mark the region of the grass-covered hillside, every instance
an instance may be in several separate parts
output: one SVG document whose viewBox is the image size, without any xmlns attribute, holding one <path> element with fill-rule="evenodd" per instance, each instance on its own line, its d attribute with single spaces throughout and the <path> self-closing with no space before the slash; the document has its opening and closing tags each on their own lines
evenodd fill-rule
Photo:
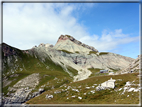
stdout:
<svg viewBox="0 0 142 107">
<path fill-rule="evenodd" d="M 33 91 L 32 89 L 32 92 L 37 91 L 42 85 L 42 89 L 44 86 L 44 91 L 49 90 L 52 88 L 57 88 L 64 84 L 66 84 L 70 82 L 73 78 L 69 76 L 69 74 L 63 70 L 63 69 L 60 65 L 56 64 L 48 57 L 44 60 L 44 62 L 39 59 L 38 56 L 33 55 L 29 53 L 31 51 L 25 50 L 27 51 L 23 51 L 7 45 L 5 44 L 3 44 L 2 58 L 3 58 L 3 92 L 5 96 L 7 96 L 7 92 L 12 93 L 14 92 L 9 92 L 9 88 L 12 88 L 17 82 L 34 73 L 39 73 L 39 83 Z M 69 70 L 71 72 L 74 74 L 76 74 L 77 70 L 76 73 L 73 68 L 70 67 Z M 57 81 L 58 79 L 58 83 Z"/>
<path fill-rule="evenodd" d="M 140 73 L 133 73 L 131 74 L 116 75 L 102 76 L 98 76 L 89 78 L 85 80 L 67 84 L 63 85 L 58 88 L 47 91 L 36 97 L 26 102 L 28 104 L 139 104 L 140 99 L 139 98 L 139 94 L 140 86 L 138 74 Z M 98 91 L 96 89 L 97 86 L 103 82 L 108 80 L 111 78 L 116 80 L 114 89 L 109 89 Z M 47 98 L 47 94 L 48 96 L 52 96 L 51 98 Z M 130 84 L 125 84 L 129 81 Z"/>
</svg>

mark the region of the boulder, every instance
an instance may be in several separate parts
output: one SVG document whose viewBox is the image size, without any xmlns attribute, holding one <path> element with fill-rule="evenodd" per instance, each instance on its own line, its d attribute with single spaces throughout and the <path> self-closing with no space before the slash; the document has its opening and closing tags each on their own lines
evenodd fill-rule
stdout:
<svg viewBox="0 0 142 107">
<path fill-rule="evenodd" d="M 39 88 L 39 92 L 40 94 L 44 92 L 45 90 L 41 88 Z"/>
<path fill-rule="evenodd" d="M 53 98 L 53 95 L 48 95 L 47 93 L 46 98 L 49 99 Z"/>
<path fill-rule="evenodd" d="M 114 88 L 115 86 L 115 81 L 117 80 L 115 80 L 111 78 L 111 79 L 101 84 L 102 87 L 110 88 Z"/>
<path fill-rule="evenodd" d="M 111 79 L 102 83 L 101 86 L 97 86 L 96 89 L 96 91 L 98 91 L 110 88 L 115 88 L 115 81 L 117 80 L 115 80 L 111 78 Z"/>
</svg>

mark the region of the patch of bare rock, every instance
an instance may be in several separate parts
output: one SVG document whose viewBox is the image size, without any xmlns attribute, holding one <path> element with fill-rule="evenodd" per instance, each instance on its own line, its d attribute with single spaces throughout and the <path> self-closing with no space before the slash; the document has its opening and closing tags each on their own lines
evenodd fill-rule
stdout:
<svg viewBox="0 0 142 107">
<path fill-rule="evenodd" d="M 40 90 L 36 93 L 32 93 L 32 95 L 29 95 L 32 90 L 39 84 L 39 73 L 36 73 L 32 74 L 19 81 L 12 87 L 10 87 L 8 88 L 9 92 L 6 94 L 10 97 L 4 97 L 3 99 L 3 103 L 5 104 L 9 104 L 22 103 L 28 100 L 29 99 L 33 98 L 34 97 L 44 91 L 44 89 L 38 89 Z"/>
<path fill-rule="evenodd" d="M 89 46 L 77 40 L 71 36 L 69 35 L 61 35 L 58 40 L 54 47 L 55 49 L 60 50 L 67 50 L 67 51 L 75 53 L 76 52 L 81 52 L 79 53 L 83 52 L 87 52 L 92 51 L 98 52 L 98 50 L 91 46 Z"/>
</svg>

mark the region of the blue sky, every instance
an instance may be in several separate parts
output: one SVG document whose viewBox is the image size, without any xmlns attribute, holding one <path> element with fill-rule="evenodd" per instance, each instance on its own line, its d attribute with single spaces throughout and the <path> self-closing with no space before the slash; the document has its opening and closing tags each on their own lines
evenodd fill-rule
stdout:
<svg viewBox="0 0 142 107">
<path fill-rule="evenodd" d="M 3 8 L 3 42 L 20 49 L 29 49 L 36 45 L 38 46 L 41 43 L 47 43 L 55 45 L 59 36 L 62 34 L 68 34 L 79 40 L 84 43 L 92 46 L 102 52 L 103 51 L 111 52 L 115 53 L 134 58 L 137 58 L 137 55 L 139 55 L 139 3 L 4 3 Z"/>
</svg>

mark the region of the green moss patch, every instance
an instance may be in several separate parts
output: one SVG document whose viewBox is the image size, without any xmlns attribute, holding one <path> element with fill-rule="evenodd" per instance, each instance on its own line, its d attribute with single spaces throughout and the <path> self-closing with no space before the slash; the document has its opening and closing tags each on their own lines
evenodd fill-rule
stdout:
<svg viewBox="0 0 142 107">
<path fill-rule="evenodd" d="M 73 53 L 66 50 L 59 50 L 65 52 L 66 53 L 71 54 Z"/>
<path fill-rule="evenodd" d="M 78 71 L 75 69 L 69 66 L 67 68 L 74 76 L 78 74 Z"/>
<path fill-rule="evenodd" d="M 100 52 L 99 55 L 106 55 L 110 52 Z"/>
<path fill-rule="evenodd" d="M 90 51 L 88 55 L 94 54 L 98 53 L 95 51 Z"/>
</svg>

